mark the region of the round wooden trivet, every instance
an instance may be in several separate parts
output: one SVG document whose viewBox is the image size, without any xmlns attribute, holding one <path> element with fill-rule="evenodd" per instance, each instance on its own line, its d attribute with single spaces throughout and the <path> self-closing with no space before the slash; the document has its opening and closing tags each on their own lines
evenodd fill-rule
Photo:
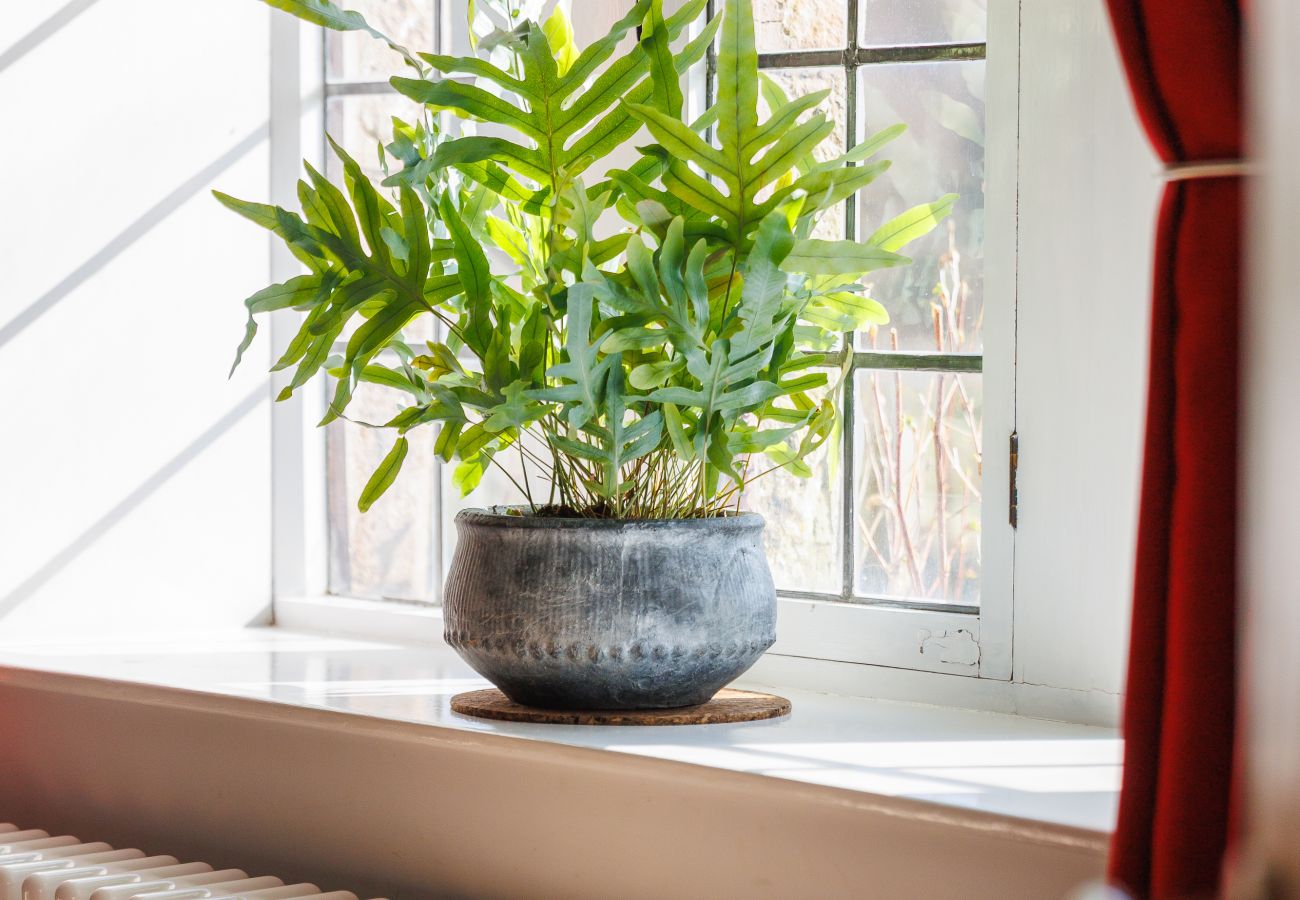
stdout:
<svg viewBox="0 0 1300 900">
<path fill-rule="evenodd" d="M 791 702 L 779 696 L 724 688 L 709 701 L 700 705 L 667 709 L 637 710 L 554 710 L 529 707 L 514 703 L 499 690 L 489 689 L 458 694 L 451 699 L 452 711 L 465 715 L 505 721 L 579 725 L 688 725 L 734 723 L 776 718 L 791 712 Z"/>
</svg>

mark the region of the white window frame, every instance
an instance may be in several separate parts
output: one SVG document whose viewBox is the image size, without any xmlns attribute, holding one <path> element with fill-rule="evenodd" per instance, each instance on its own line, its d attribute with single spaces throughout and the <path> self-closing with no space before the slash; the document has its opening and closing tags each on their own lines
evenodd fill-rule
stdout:
<svg viewBox="0 0 1300 900">
<path fill-rule="evenodd" d="M 923 691 L 902 690 L 902 696 L 930 699 L 975 693 L 953 681 L 951 689 L 938 688 L 932 675 L 957 676 L 962 681 L 1007 682 L 1012 678 L 1014 529 L 1008 517 L 1011 477 L 1008 442 L 1015 429 L 1015 361 L 1017 274 L 1017 156 L 1020 10 L 1017 0 L 989 0 L 986 71 L 986 205 L 983 397 L 984 417 L 981 601 L 977 613 L 780 596 L 777 641 L 769 656 L 852 664 L 852 672 L 898 670 L 925 673 Z M 326 596 L 327 540 L 324 432 L 315 427 L 325 408 L 325 385 L 317 385 L 273 406 L 272 453 L 273 501 L 273 596 L 275 620 L 281 625 L 388 638 L 434 638 L 441 630 L 438 609 Z M 302 158 L 319 165 L 323 155 L 324 68 L 321 30 L 274 13 L 272 29 L 271 176 L 273 201 L 292 208 Z M 297 326 L 296 314 L 288 311 L 273 314 L 270 334 L 277 353 L 287 344 Z M 272 273 L 277 280 L 296 274 L 298 263 L 283 247 L 273 244 Z M 441 24 L 453 49 L 465 41 L 463 16 L 450 15 Z M 278 372 L 271 389 L 277 393 L 288 375 Z"/>
</svg>

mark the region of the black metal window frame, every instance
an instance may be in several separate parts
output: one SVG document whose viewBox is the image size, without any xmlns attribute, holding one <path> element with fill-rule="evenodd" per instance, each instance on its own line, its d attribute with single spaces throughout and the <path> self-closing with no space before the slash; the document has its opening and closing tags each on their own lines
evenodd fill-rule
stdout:
<svg viewBox="0 0 1300 900">
<path fill-rule="evenodd" d="M 855 375 L 858 371 L 893 371 L 980 374 L 983 369 L 983 353 L 901 352 L 857 351 L 853 332 L 844 334 L 845 347 L 855 348 L 840 400 L 842 420 L 841 461 L 841 589 L 838 594 L 788 589 L 778 590 L 781 596 L 799 599 L 846 602 L 861 605 L 890 606 L 964 614 L 978 614 L 979 606 L 921 599 L 865 596 L 856 592 L 856 510 L 854 500 L 856 426 Z M 883 46 L 860 46 L 861 7 L 865 0 L 842 0 L 846 6 L 846 31 L 844 47 L 836 49 L 804 49 L 758 53 L 759 69 L 834 68 L 844 70 L 846 94 L 845 148 L 853 147 L 858 141 L 858 70 L 881 64 L 967 62 L 986 60 L 987 42 L 920 43 Z M 705 81 L 706 105 L 714 102 L 717 59 L 716 46 L 707 53 Z M 845 238 L 856 238 L 857 195 L 845 199 Z M 717 12 L 717 0 L 708 0 L 705 13 L 710 20 Z"/>
<path fill-rule="evenodd" d="M 841 590 L 837 593 L 782 589 L 777 592 L 783 597 L 978 615 L 979 606 L 921 599 L 865 596 L 856 592 L 856 509 L 854 503 L 856 425 L 855 418 L 855 374 L 859 371 L 890 371 L 981 374 L 984 354 L 898 351 L 864 351 L 855 349 L 841 399 L 842 426 L 841 457 Z M 985 61 L 986 41 L 860 46 L 860 9 L 865 0 L 842 0 L 846 5 L 845 46 L 835 49 L 805 49 L 758 53 L 759 69 L 838 68 L 845 72 L 846 101 L 845 146 L 850 147 L 857 143 L 858 93 L 857 76 L 860 69 L 874 65 Z M 332 98 L 372 95 L 398 95 L 387 81 L 330 79 L 325 52 L 322 56 L 323 107 Z M 706 55 L 705 90 L 707 102 L 713 101 L 717 58 L 715 46 Z M 845 199 L 845 238 L 856 238 L 856 195 Z M 436 41 L 442 43 L 442 8 L 446 0 L 431 0 Z M 708 0 L 705 15 L 710 18 L 717 14 L 717 0 Z M 855 336 L 850 332 L 844 336 L 845 346 L 854 347 Z"/>
</svg>

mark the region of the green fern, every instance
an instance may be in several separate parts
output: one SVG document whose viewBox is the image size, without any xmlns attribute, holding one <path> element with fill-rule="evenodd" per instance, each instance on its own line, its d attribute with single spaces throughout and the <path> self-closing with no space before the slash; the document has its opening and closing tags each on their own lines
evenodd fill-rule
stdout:
<svg viewBox="0 0 1300 900">
<path fill-rule="evenodd" d="M 281 238 L 307 271 L 249 296 L 236 365 L 255 338 L 258 316 L 281 309 L 301 312 L 303 323 L 274 368 L 292 371 L 281 400 L 323 371 L 336 383 L 325 423 L 344 416 L 359 384 L 381 385 L 401 404 L 385 421 L 357 424 L 396 431 L 395 444 L 360 494 L 366 510 L 395 482 L 415 428 L 436 426 L 436 457 L 455 464 L 452 483 L 467 494 L 507 449 L 550 476 L 550 502 L 587 516 L 664 517 L 718 514 L 755 478 L 775 470 L 810 475 L 807 457 L 837 434 L 831 349 L 843 332 L 889 319 L 857 277 L 874 269 L 908 262 L 899 252 L 950 213 L 953 196 L 907 210 L 861 242 L 811 239 L 818 218 L 879 176 L 889 164 L 869 160 L 902 130 L 887 129 L 829 161 L 813 154 L 835 127 L 820 110 L 826 92 L 790 100 L 758 71 L 750 0 L 728 0 L 724 14 L 685 38 L 706 0 L 692 0 L 666 18 L 660 0 L 637 0 L 605 36 L 580 52 L 560 8 L 544 22 L 512 18 L 497 0 L 478 2 L 496 28 L 476 31 L 478 55 L 466 58 L 408 52 L 329 0 L 266 0 L 321 26 L 373 34 L 396 48 L 415 75 L 392 78 L 393 86 L 425 110 L 413 123 L 394 120 L 393 139 L 379 152 L 388 192 L 372 184 L 359 164 L 331 141 L 344 175 L 339 187 L 308 165 L 298 188 L 299 212 L 216 194 L 223 203 Z M 716 105 L 684 123 L 680 77 L 720 35 Z M 588 186 L 582 176 L 644 128 L 652 138 L 638 161 Z M 416 352 L 404 337 L 409 324 L 429 315 L 440 321 L 443 336 Z M 492 126 L 492 134 L 445 135 L 445 113 Z M 630 52 L 616 56 L 616 48 L 636 26 L 642 33 Z M 633 227 L 611 230 L 603 224 L 612 209 Z M 772 112 L 759 121 L 760 100 Z"/>
<path fill-rule="evenodd" d="M 482 59 L 419 54 L 433 69 L 444 76 L 467 75 L 494 85 L 497 91 L 449 78 L 431 79 L 392 78 L 393 87 L 410 98 L 436 108 L 453 110 L 475 121 L 504 126 L 517 132 L 526 142 L 501 137 L 472 135 L 445 142 L 434 155 L 408 171 L 391 177 L 388 183 L 419 182 L 438 167 L 456 166 L 470 177 L 534 206 L 559 192 L 564 185 L 632 137 L 641 125 L 621 102 L 644 102 L 653 98 L 657 87 L 671 97 L 678 75 L 703 56 L 718 26 L 712 24 L 675 57 L 667 47 L 704 9 L 705 0 L 692 0 L 659 27 L 650 27 L 635 49 L 593 76 L 630 29 L 646 22 L 647 15 L 660 7 L 651 0 L 640 0 L 606 35 L 586 48 L 563 73 L 543 26 L 528 22 L 518 55 L 523 69 L 517 76 Z M 538 190 L 531 193 L 500 168 L 537 184 Z M 676 106 L 680 108 L 680 88 L 676 89 Z"/>
</svg>

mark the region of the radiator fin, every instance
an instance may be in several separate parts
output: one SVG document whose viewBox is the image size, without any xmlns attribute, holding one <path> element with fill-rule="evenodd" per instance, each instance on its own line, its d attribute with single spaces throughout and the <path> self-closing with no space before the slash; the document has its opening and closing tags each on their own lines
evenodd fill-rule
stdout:
<svg viewBox="0 0 1300 900">
<path fill-rule="evenodd" d="M 41 829 L 22 829 L 12 824 L 0 823 L 0 900 L 200 900 L 204 898 L 237 898 L 241 900 L 293 900 L 300 897 L 315 900 L 359 900 L 356 894 L 346 891 L 321 892 L 316 885 L 304 883 L 286 885 L 281 879 L 271 876 L 251 877 L 241 869 L 216 870 L 202 862 L 181 863 L 176 857 L 163 855 L 148 856 L 138 849 L 118 850 L 104 842 L 84 842 L 73 836 L 53 836 Z"/>
</svg>

